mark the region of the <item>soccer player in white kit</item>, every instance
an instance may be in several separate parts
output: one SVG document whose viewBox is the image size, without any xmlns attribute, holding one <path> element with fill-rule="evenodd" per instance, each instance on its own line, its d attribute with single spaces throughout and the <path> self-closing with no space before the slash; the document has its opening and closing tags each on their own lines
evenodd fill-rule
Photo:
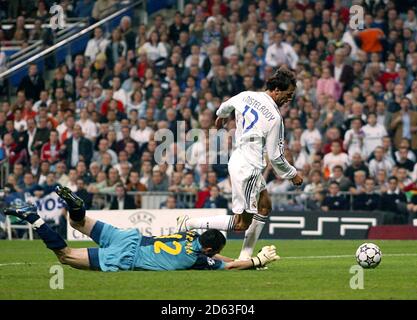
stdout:
<svg viewBox="0 0 417 320">
<path fill-rule="evenodd" d="M 266 185 L 262 172 L 266 165 L 264 154 L 265 150 L 276 174 L 283 178 L 292 180 L 294 185 L 301 185 L 303 181 L 302 177 L 298 174 L 296 168 L 287 161 L 284 154 L 284 122 L 278 108 L 292 100 L 296 86 L 296 81 L 293 73 L 285 68 L 280 68 L 266 83 L 266 92 L 244 91 L 221 104 L 216 113 L 218 117 L 215 122 L 217 129 L 220 129 L 233 110 L 235 111 L 236 125 L 236 147 L 232 154 L 228 164 L 228 170 L 231 178 L 232 190 L 232 210 L 234 215 L 213 216 L 196 218 L 185 216 L 178 218 L 178 231 L 185 231 L 193 229 L 207 229 L 212 228 L 225 231 L 231 230 L 238 231 L 246 231 L 242 249 L 238 260 L 246 260 L 251 258 L 256 243 L 264 226 L 272 207 L 270 198 L 266 189 Z"/>
</svg>

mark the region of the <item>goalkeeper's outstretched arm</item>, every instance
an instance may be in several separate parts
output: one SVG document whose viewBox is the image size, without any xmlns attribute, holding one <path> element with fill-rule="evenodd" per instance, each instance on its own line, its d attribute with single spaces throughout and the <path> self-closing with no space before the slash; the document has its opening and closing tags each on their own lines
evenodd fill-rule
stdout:
<svg viewBox="0 0 417 320">
<path fill-rule="evenodd" d="M 268 246 L 263 247 L 261 251 L 254 257 L 249 260 L 241 261 L 217 255 L 216 254 L 215 258 L 222 260 L 226 262 L 225 270 L 231 270 L 235 269 L 238 270 L 242 270 L 265 266 L 267 264 L 280 259 L 280 258 L 276 253 L 276 249 L 274 245 Z"/>
</svg>

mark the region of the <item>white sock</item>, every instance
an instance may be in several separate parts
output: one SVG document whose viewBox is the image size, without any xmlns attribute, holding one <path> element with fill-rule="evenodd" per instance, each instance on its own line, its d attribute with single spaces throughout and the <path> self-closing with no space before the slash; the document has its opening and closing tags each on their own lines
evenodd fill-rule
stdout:
<svg viewBox="0 0 417 320">
<path fill-rule="evenodd" d="M 267 217 L 258 214 L 254 214 L 252 222 L 248 229 L 246 230 L 244 239 L 240 255 L 238 260 L 249 260 L 252 256 L 254 248 L 259 237 L 265 224 Z"/>
<path fill-rule="evenodd" d="M 211 216 L 205 217 L 191 218 L 186 221 L 186 230 L 199 229 L 215 229 L 225 231 L 233 230 L 234 215 L 220 215 L 216 216 Z"/>
</svg>

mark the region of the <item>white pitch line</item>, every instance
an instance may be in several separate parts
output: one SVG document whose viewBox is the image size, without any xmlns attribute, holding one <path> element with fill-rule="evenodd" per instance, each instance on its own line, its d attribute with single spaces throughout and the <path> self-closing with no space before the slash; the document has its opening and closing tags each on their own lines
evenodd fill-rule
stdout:
<svg viewBox="0 0 417 320">
<path fill-rule="evenodd" d="M 21 265 L 30 265 L 37 264 L 37 263 L 19 262 L 15 262 L 11 263 L 8 263 L 0 264 L 0 267 L 6 266 Z"/>
<path fill-rule="evenodd" d="M 338 255 L 318 256 L 295 256 L 286 257 L 284 256 L 280 258 L 282 259 L 322 259 L 341 258 L 351 258 L 356 256 L 353 254 L 349 255 Z M 399 256 L 397 257 L 406 256 L 417 256 L 417 253 L 399 253 L 397 254 L 382 254 L 382 257 L 394 257 Z"/>
</svg>

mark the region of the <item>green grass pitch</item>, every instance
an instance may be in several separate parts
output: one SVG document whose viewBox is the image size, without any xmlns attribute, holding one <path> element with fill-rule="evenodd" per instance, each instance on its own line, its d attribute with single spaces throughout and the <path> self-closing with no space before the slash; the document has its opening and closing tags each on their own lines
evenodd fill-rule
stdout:
<svg viewBox="0 0 417 320">
<path fill-rule="evenodd" d="M 49 286 L 50 278 L 54 275 L 49 273 L 50 267 L 58 263 L 53 253 L 45 248 L 43 242 L 38 241 L 0 241 L 0 299 L 175 299 L 341 299 L 417 299 L 417 260 L 416 241 L 371 241 L 380 246 L 383 255 L 381 264 L 374 270 L 364 270 L 364 289 L 352 290 L 349 285 L 352 275 L 349 271 L 352 265 L 356 264 L 354 256 L 357 246 L 366 241 L 301 240 L 303 241 L 288 240 L 260 241 L 257 247 L 268 244 L 275 244 L 282 260 L 270 265 L 269 270 L 261 271 L 250 270 L 244 271 L 186 271 L 154 272 L 146 271 L 107 273 L 76 270 L 64 265 L 64 290 L 52 290 Z M 239 252 L 242 241 L 230 240 L 224 251 L 225 255 L 236 256 Z M 78 247 L 92 246 L 92 243 L 72 242 L 71 246 Z"/>
</svg>

